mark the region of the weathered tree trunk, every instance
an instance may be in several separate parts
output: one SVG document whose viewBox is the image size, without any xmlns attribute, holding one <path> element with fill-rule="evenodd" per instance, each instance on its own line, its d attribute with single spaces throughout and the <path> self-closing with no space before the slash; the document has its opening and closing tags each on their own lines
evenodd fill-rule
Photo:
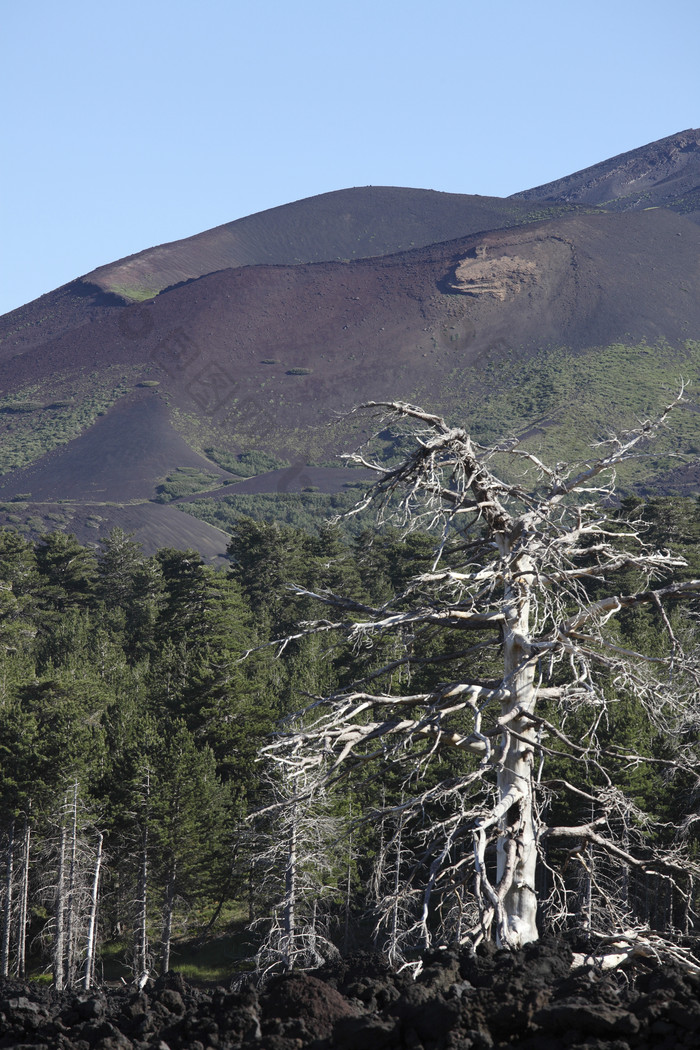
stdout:
<svg viewBox="0 0 700 1050">
<path fill-rule="evenodd" d="M 57 991 L 65 990 L 65 887 L 66 875 L 65 870 L 67 829 L 62 826 L 60 830 L 59 857 L 59 863 L 55 902 L 55 935 L 53 967 L 54 973 L 54 984 Z"/>
<path fill-rule="evenodd" d="M 25 816 L 22 851 L 22 870 L 20 892 L 17 943 L 17 975 L 22 980 L 26 975 L 26 947 L 28 916 L 29 884 L 31 828 L 27 817 Z"/>
<path fill-rule="evenodd" d="M 399 959 L 400 907 L 402 852 L 403 822 L 403 813 L 399 818 L 399 824 L 396 835 L 396 852 L 392 898 L 391 921 L 387 953 L 390 963 L 394 964 Z"/>
<path fill-rule="evenodd" d="M 373 878 L 373 894 L 378 904 L 381 900 L 386 858 L 385 828 L 386 820 L 386 815 L 381 815 L 379 843 Z M 372 938 L 372 942 L 376 950 L 380 929 L 379 922 L 375 927 Z M 381 812 L 384 814 L 386 799 L 385 785 L 382 785 L 381 792 Z"/>
<path fill-rule="evenodd" d="M 283 961 L 285 968 L 291 970 L 294 964 L 294 943 L 296 931 L 296 919 L 295 915 L 296 903 L 297 830 L 297 803 L 294 803 L 292 809 L 289 834 L 287 860 L 285 874 L 285 891 L 283 920 L 285 935 L 285 941 L 283 955 Z"/>
<path fill-rule="evenodd" d="M 609 514 L 616 466 L 636 456 L 685 400 L 682 391 L 656 418 L 598 444 L 602 451 L 580 465 L 547 464 L 524 446 L 524 435 L 492 447 L 477 446 L 463 429 L 405 402 L 371 402 L 365 406 L 413 428 L 414 445 L 393 469 L 358 452 L 350 460 L 377 473 L 378 481 L 361 506 L 376 498 L 383 510 L 395 499 L 403 519 L 443 529 L 431 570 L 419 573 L 392 599 L 375 608 L 342 595 L 296 588 L 296 593 L 342 610 L 336 623 L 322 617 L 275 643 L 282 652 L 288 642 L 336 631 L 356 648 L 398 634 L 418 640 L 440 630 L 448 641 L 440 656 L 429 655 L 420 641 L 344 690 L 333 692 L 298 716 L 297 728 L 264 749 L 291 776 L 312 766 L 326 769 L 326 783 L 336 783 L 338 766 L 358 777 L 380 753 L 384 771 L 404 768 L 410 791 L 405 832 L 419 835 L 428 876 L 421 915 L 408 929 L 427 946 L 435 941 L 430 895 L 439 890 L 443 917 L 450 896 L 459 914 L 459 897 L 473 861 L 460 850 L 467 829 L 473 833 L 473 859 L 479 917 L 467 934 L 474 946 L 494 933 L 501 946 L 516 949 L 538 938 L 536 864 L 543 837 L 569 839 L 578 847 L 572 853 L 585 863 L 581 844 L 594 846 L 599 874 L 655 870 L 669 905 L 665 926 L 673 935 L 674 909 L 685 895 L 689 875 L 700 877 L 700 866 L 680 842 L 667 849 L 655 841 L 654 821 L 637 821 L 635 804 L 616 780 L 625 761 L 631 769 L 647 761 L 648 740 L 604 748 L 598 729 L 617 699 L 629 698 L 668 743 L 670 757 L 663 762 L 670 776 L 686 776 L 684 747 L 679 746 L 679 727 L 697 721 L 698 654 L 685 651 L 663 607 L 669 601 L 682 601 L 700 594 L 700 579 L 673 580 L 673 573 L 688 566 L 686 560 L 645 542 L 642 524 L 625 512 Z M 581 768 L 584 787 L 554 779 L 577 803 L 588 798 L 596 812 L 589 824 L 544 828 L 534 807 L 534 755 L 543 760 L 554 749 L 539 742 L 542 734 Z M 658 655 L 626 649 L 607 624 L 624 610 L 653 604 L 666 636 Z M 481 760 L 462 775 L 426 788 L 422 773 L 429 760 L 448 747 Z M 421 668 L 445 660 L 445 679 L 424 691 L 394 691 L 396 668 Z M 626 918 L 619 906 L 619 885 L 608 894 L 603 878 L 595 877 L 592 916 L 597 925 L 599 897 L 608 929 Z M 568 919 L 570 894 L 563 871 L 552 871 L 552 917 Z M 502 455 L 523 469 L 516 483 L 491 471 Z M 564 726 L 572 710 L 585 719 L 579 743 L 568 738 Z M 502 666 L 492 679 L 494 663 L 468 659 L 472 651 L 493 654 L 499 646 Z M 618 590 L 621 569 L 632 572 L 641 589 L 631 593 Z M 553 700 L 549 720 L 536 711 L 536 701 Z M 652 589 L 651 580 L 671 574 L 671 583 Z M 482 640 L 464 650 L 465 631 Z M 382 928 L 392 929 L 389 905 L 382 915 Z M 424 828 L 428 810 L 432 820 L 429 842 Z M 620 845 L 620 816 L 629 821 Z"/>
<path fill-rule="evenodd" d="M 15 841 L 15 821 L 12 819 L 8 831 L 8 838 L 6 854 L 6 868 L 5 889 L 3 913 L 2 942 L 0 954 L 1 958 L 0 968 L 3 977 L 7 977 L 9 973 L 10 949 L 13 906 L 14 851 Z"/>
<path fill-rule="evenodd" d="M 173 859 L 169 869 L 163 913 L 163 923 L 161 943 L 161 971 L 164 975 L 170 968 L 171 945 L 175 894 L 176 868 L 176 861 Z"/>
<path fill-rule="evenodd" d="M 134 971 L 136 978 L 140 979 L 148 973 L 147 899 L 148 885 L 148 828 L 145 822 L 142 833 L 141 851 L 139 871 L 137 905 L 138 909 L 135 936 L 134 961 Z"/>
<path fill-rule="evenodd" d="M 497 923 L 497 937 L 502 946 L 516 947 L 538 939 L 536 882 L 537 851 L 533 795 L 533 772 L 535 728 L 531 720 L 521 716 L 534 711 L 536 700 L 535 663 L 530 657 L 530 592 L 533 568 L 531 559 L 523 554 L 511 561 L 512 581 L 508 583 L 504 599 L 505 620 L 503 634 L 504 683 L 509 697 L 502 704 L 502 718 L 505 725 L 503 744 L 504 754 L 498 773 L 500 832 L 497 848 L 497 870 L 494 905 Z M 501 552 L 504 560 L 512 556 L 508 542 Z"/>
<path fill-rule="evenodd" d="M 99 833 L 97 853 L 91 892 L 86 954 L 84 976 L 84 990 L 89 990 L 94 980 L 95 960 L 95 953 L 99 891 L 99 886 L 103 853 L 103 834 Z"/>
<path fill-rule="evenodd" d="M 78 803 L 78 784 L 76 780 L 73 787 L 73 798 L 71 806 L 71 826 L 70 859 L 68 873 L 68 884 L 66 908 L 66 933 L 65 944 L 66 966 L 65 964 L 67 986 L 72 987 L 75 976 L 75 966 L 77 927 L 78 921 L 78 879 L 77 862 L 78 830 L 77 825 Z"/>
</svg>

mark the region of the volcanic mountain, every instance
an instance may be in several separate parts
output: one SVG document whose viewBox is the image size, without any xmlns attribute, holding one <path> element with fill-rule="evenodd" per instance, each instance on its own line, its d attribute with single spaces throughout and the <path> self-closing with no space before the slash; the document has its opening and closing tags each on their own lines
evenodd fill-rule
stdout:
<svg viewBox="0 0 700 1050">
<path fill-rule="evenodd" d="M 356 484 L 359 475 L 342 467 L 336 454 L 361 441 L 372 421 L 346 413 L 363 400 L 401 399 L 420 403 L 465 424 L 486 441 L 514 434 L 560 459 L 580 454 L 613 423 L 623 426 L 658 407 L 671 386 L 700 372 L 700 131 L 686 131 L 507 200 L 386 187 L 348 189 L 276 208 L 99 268 L 0 319 L 0 492 L 5 520 L 36 530 L 59 525 L 96 542 L 116 523 L 134 532 L 148 550 L 160 545 L 199 547 L 209 558 L 225 550 L 226 532 L 175 508 L 184 507 L 217 522 L 216 508 L 251 492 L 287 493 L 310 487 L 330 492 Z M 697 492 L 698 462 L 680 461 L 672 475 L 653 460 L 628 481 L 639 489 Z M 691 402 L 667 445 L 695 456 L 700 452 L 698 416 Z"/>
<path fill-rule="evenodd" d="M 698 130 L 688 130 L 644 147 L 625 153 L 553 182 L 512 196 L 509 201 L 536 201 L 601 205 L 607 210 L 636 210 L 654 207 L 667 207 L 700 223 L 700 187 L 697 182 L 700 162 L 700 141 Z"/>
</svg>

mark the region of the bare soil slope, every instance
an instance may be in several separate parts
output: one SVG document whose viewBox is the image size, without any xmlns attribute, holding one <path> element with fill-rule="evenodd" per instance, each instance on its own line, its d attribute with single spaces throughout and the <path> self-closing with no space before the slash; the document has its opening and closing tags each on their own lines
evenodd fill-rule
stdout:
<svg viewBox="0 0 700 1050">
<path fill-rule="evenodd" d="M 7 350 L 21 351 L 0 366 L 0 389 L 15 390 L 76 367 L 99 368 L 108 364 L 140 367 L 144 376 L 157 377 L 162 391 L 192 411 L 213 412 L 236 418 L 236 404 L 253 397 L 277 424 L 269 442 L 283 449 L 289 427 L 323 422 L 367 396 L 414 396 L 420 390 L 445 402 L 445 374 L 455 366 L 475 367 L 485 352 L 528 354 L 545 345 L 565 345 L 576 351 L 624 338 L 680 340 L 700 332 L 700 230 L 692 223 L 663 209 L 649 212 L 576 216 L 515 230 L 491 232 L 375 260 L 295 266 L 251 267 L 222 270 L 161 294 L 149 304 L 107 310 L 91 322 L 22 352 L 19 343 L 8 339 Z M 218 389 L 208 372 L 221 368 Z"/>
<path fill-rule="evenodd" d="M 612 158 L 547 184 L 514 195 L 509 199 L 523 201 L 542 201 L 574 204 L 601 205 L 610 210 L 632 210 L 664 206 L 685 214 L 700 223 L 700 129 L 690 129 Z"/>
<path fill-rule="evenodd" d="M 85 276 L 83 281 L 128 299 L 141 300 L 153 296 L 165 288 L 221 269 L 262 264 L 295 264 L 325 261 L 348 261 L 402 251 L 484 230 L 520 225 L 542 216 L 543 209 L 515 200 L 394 187 L 367 187 L 337 191 L 312 197 L 231 222 L 186 239 L 155 247 L 102 267 Z M 569 210 L 571 206 L 553 206 L 556 213 Z"/>
<path fill-rule="evenodd" d="M 176 469 L 219 471 L 206 487 L 219 489 L 234 456 L 256 449 L 292 464 L 323 469 L 366 434 L 366 423 L 329 424 L 364 400 L 401 399 L 421 403 L 493 436 L 528 421 L 536 438 L 559 418 L 558 442 L 573 426 L 585 444 L 613 421 L 630 420 L 663 397 L 663 385 L 700 376 L 700 230 L 689 205 L 700 180 L 700 132 L 671 137 L 508 201 L 385 187 L 340 191 L 260 214 L 107 266 L 0 319 L 0 500 L 31 492 L 33 501 L 149 501 L 162 477 Z M 280 483 L 271 463 L 261 460 L 260 477 L 240 491 L 264 492 Z M 671 479 L 677 490 L 697 492 L 697 465 L 680 466 Z M 698 428 L 686 417 L 686 448 L 700 447 Z M 311 484 L 332 491 L 344 482 L 320 473 Z M 585 423 L 594 385 L 599 404 Z M 632 349 L 621 355 L 608 352 L 619 343 Z"/>
<path fill-rule="evenodd" d="M 522 361 L 546 346 L 565 346 L 576 353 L 619 340 L 677 342 L 700 335 L 700 228 L 682 217 L 661 209 L 647 212 L 581 215 L 512 230 L 491 232 L 375 260 L 295 266 L 251 267 L 222 270 L 163 293 L 150 303 L 114 309 L 43 344 L 26 349 L 0 365 L 0 388 L 15 390 L 41 384 L 76 368 L 122 366 L 130 376 L 156 383 L 169 404 L 200 418 L 199 428 L 233 448 L 244 448 L 249 441 L 287 457 L 309 456 L 316 462 L 329 437 L 316 429 L 364 399 L 392 397 L 426 401 L 446 411 L 455 410 L 486 381 L 482 366 L 514 355 Z M 163 431 L 159 422 L 142 441 L 161 442 Z M 142 448 L 144 467 L 161 454 Z"/>
<path fill-rule="evenodd" d="M 155 496 L 156 483 L 177 468 L 194 468 L 214 474 L 223 479 L 230 476 L 204 457 L 194 452 L 170 423 L 168 410 L 158 391 L 136 389 L 122 399 L 105 415 L 97 419 L 91 428 L 69 443 L 47 453 L 30 466 L 0 478 L 0 501 L 10 499 L 23 492 L 30 493 L 33 500 L 108 501 L 121 502 L 150 500 Z"/>
</svg>

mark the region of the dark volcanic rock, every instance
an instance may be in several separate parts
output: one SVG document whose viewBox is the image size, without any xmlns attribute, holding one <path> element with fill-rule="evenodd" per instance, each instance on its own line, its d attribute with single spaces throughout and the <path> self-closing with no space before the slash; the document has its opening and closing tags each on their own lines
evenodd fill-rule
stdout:
<svg viewBox="0 0 700 1050">
<path fill-rule="evenodd" d="M 283 1031 L 311 1038 L 322 1038 L 330 1036 L 337 1021 L 342 1018 L 357 1016 L 360 1010 L 331 985 L 310 974 L 293 974 L 274 979 L 263 999 L 264 1015 L 272 1017 L 273 1033 L 282 1023 Z"/>
<path fill-rule="evenodd" d="M 261 993 L 250 983 L 235 991 L 192 988 L 176 974 L 168 974 L 139 994 L 127 989 L 101 990 L 92 994 L 59 994 L 42 987 L 6 981 L 0 989 L 0 1047 L 71 1050 L 243 1050 L 254 1047 L 269 1050 L 465 1050 L 645 1050 L 700 1047 L 700 979 L 677 968 L 645 963 L 623 973 L 601 974 L 591 970 L 570 974 L 571 952 L 565 943 L 545 940 L 513 954 L 491 950 L 479 956 L 446 952 L 426 957 L 421 975 L 414 981 L 406 974 L 393 974 L 382 957 L 365 953 L 311 973 L 296 973 L 274 978 Z"/>
</svg>

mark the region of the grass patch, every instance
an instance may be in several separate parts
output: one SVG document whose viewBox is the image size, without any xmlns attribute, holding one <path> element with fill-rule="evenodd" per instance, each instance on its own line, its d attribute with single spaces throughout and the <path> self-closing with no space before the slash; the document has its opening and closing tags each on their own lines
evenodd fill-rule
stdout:
<svg viewBox="0 0 700 1050">
<path fill-rule="evenodd" d="M 290 466 L 289 461 L 281 459 L 261 450 L 251 450 L 238 454 L 216 447 L 208 447 L 204 449 L 206 455 L 224 469 L 239 477 L 247 478 Z"/>
<path fill-rule="evenodd" d="M 255 951 L 255 946 L 243 929 L 239 932 L 229 933 L 211 938 L 201 945 L 196 942 L 174 941 L 172 948 L 171 967 L 179 972 L 188 980 L 211 983 L 223 981 L 246 968 Z"/>
<path fill-rule="evenodd" d="M 692 383 L 688 395 L 692 400 L 700 378 L 700 342 L 688 340 L 682 348 L 674 348 L 662 341 L 656 344 L 615 344 L 574 355 L 564 349 L 542 350 L 533 358 L 525 362 L 508 361 L 484 367 L 478 388 L 460 371 L 448 379 L 447 417 L 466 428 L 483 444 L 494 444 L 506 438 L 527 436 L 522 445 L 542 455 L 546 463 L 588 461 L 594 454 L 590 446 L 615 431 L 636 426 L 640 420 L 656 416 L 679 390 L 681 378 Z M 683 409 L 675 414 L 668 429 L 660 434 L 651 447 L 652 456 L 628 461 L 620 471 L 620 488 L 645 490 L 648 482 L 668 469 L 668 455 L 691 453 L 699 447 L 697 414 Z M 466 406 L 449 393 L 471 388 L 473 392 Z"/>
<path fill-rule="evenodd" d="M 122 366 L 102 369 L 99 373 L 62 375 L 53 378 L 50 392 L 37 385 L 29 386 L 13 394 L 0 399 L 0 474 L 31 464 L 47 452 L 67 443 L 80 435 L 129 390 L 130 384 Z M 37 397 L 46 394 L 52 399 L 46 403 L 40 402 Z"/>
<path fill-rule="evenodd" d="M 220 479 L 218 475 L 199 470 L 195 468 L 179 468 L 174 472 L 170 474 L 157 486 L 155 501 L 161 503 L 166 503 L 210 489 L 220 484 Z"/>
<path fill-rule="evenodd" d="M 160 288 L 150 288 L 146 286 L 142 286 L 115 284 L 109 283 L 108 287 L 111 292 L 123 298 L 138 302 L 140 302 L 155 298 L 162 289 Z"/>
<path fill-rule="evenodd" d="M 180 508 L 226 532 L 231 532 L 241 517 L 249 517 L 262 522 L 288 524 L 313 532 L 321 522 L 350 511 L 357 503 L 360 492 L 340 492 L 331 494 L 305 491 L 297 493 L 236 494 L 218 499 L 199 499 L 183 504 Z M 365 528 L 375 525 L 375 510 L 371 508 L 363 513 L 339 520 L 340 531 L 348 537 L 356 535 Z"/>
</svg>

